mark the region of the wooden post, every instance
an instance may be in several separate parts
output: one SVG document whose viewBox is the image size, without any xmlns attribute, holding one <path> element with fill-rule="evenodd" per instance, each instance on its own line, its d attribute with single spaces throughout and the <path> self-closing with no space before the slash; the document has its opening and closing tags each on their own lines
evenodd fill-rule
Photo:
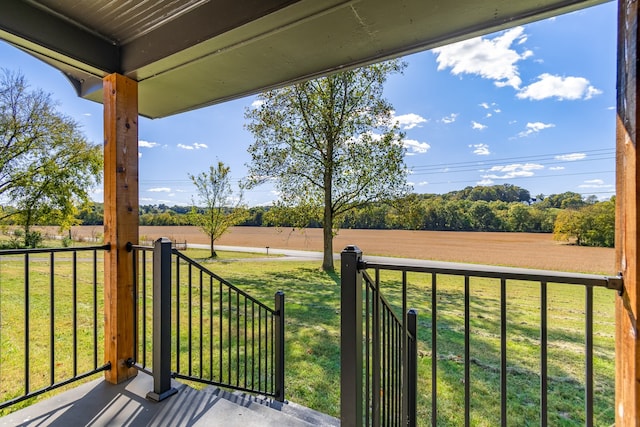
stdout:
<svg viewBox="0 0 640 427">
<path fill-rule="evenodd" d="M 639 275 L 638 225 L 640 200 L 638 191 L 640 179 L 638 165 L 639 156 L 638 147 L 638 71 L 637 54 L 639 41 L 638 26 L 638 6 L 635 0 L 619 0 L 618 44 L 616 159 L 616 264 L 623 275 L 624 292 L 616 301 L 616 426 L 640 426 L 640 352 L 638 332 L 638 316 L 640 312 L 638 279 Z"/>
<path fill-rule="evenodd" d="M 138 244 L 139 207 L 138 196 L 138 111 L 137 82 L 118 74 L 110 74 L 103 79 L 104 129 L 104 230 L 105 242 L 110 243 L 110 250 L 105 255 L 104 269 L 105 303 L 105 359 L 111 363 L 111 369 L 104 375 L 107 381 L 117 384 L 136 375 L 137 371 L 126 364 L 127 359 L 134 357 L 134 310 L 135 306 L 132 256 L 127 250 L 127 243 Z"/>
</svg>

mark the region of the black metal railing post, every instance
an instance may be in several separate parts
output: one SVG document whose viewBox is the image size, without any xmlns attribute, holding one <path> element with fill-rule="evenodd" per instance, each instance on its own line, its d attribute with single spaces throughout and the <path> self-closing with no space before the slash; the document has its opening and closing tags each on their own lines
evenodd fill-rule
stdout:
<svg viewBox="0 0 640 427">
<path fill-rule="evenodd" d="M 153 353 L 152 369 L 155 389 L 147 394 L 147 398 L 156 401 L 160 401 L 176 393 L 177 389 L 171 387 L 171 277 L 171 260 L 172 252 L 171 241 L 166 238 L 160 238 L 154 243 L 153 262 Z"/>
<path fill-rule="evenodd" d="M 359 271 L 358 266 L 362 258 L 362 251 L 356 246 L 348 246 L 341 252 L 341 384 L 340 388 L 341 418 L 341 426 L 346 427 L 362 426 L 363 416 L 363 403 L 362 385 L 363 381 L 362 324 L 362 277 Z"/>
<path fill-rule="evenodd" d="M 285 340 L 284 335 L 285 331 L 285 295 L 281 290 L 275 293 L 275 305 L 274 328 L 275 340 L 274 344 L 275 352 L 275 399 L 280 402 L 284 402 L 285 398 Z"/>
<path fill-rule="evenodd" d="M 417 425 L 417 362 L 418 356 L 417 323 L 417 311 L 411 308 L 407 313 L 406 318 L 408 339 L 407 352 L 407 363 L 406 368 L 408 374 L 404 377 L 408 380 L 404 390 L 407 396 L 406 400 L 407 426 L 414 427 Z"/>
</svg>

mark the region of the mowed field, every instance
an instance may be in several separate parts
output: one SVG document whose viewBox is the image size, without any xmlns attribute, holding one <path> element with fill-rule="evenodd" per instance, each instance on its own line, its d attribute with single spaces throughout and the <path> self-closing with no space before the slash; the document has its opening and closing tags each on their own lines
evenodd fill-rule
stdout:
<svg viewBox="0 0 640 427">
<path fill-rule="evenodd" d="M 554 241 L 552 234 L 517 233 L 453 232 L 392 230 L 346 230 L 340 230 L 334 241 L 334 252 L 339 252 L 348 245 L 357 245 L 365 255 L 376 255 L 507 266 L 612 275 L 616 274 L 614 249 L 608 248 L 581 247 L 563 242 Z M 322 251 L 322 230 L 261 227 L 234 227 L 215 243 L 219 245 L 305 250 Z M 166 237 L 181 242 L 207 244 L 209 239 L 197 227 L 181 226 L 141 226 L 140 231 L 140 240 L 153 240 L 160 237 Z M 103 229 L 99 226 L 81 226 L 72 228 L 73 237 L 88 237 L 100 235 Z"/>
</svg>

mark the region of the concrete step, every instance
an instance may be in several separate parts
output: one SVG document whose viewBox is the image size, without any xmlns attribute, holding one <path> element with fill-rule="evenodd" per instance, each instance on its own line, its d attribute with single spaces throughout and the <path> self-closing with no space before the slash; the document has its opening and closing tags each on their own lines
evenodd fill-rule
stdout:
<svg viewBox="0 0 640 427">
<path fill-rule="evenodd" d="M 134 378 L 119 385 L 109 384 L 100 378 L 65 391 L 1 418 L 0 427 L 9 426 L 52 426 L 56 427 L 79 426 L 155 426 L 177 426 L 270 427 L 338 426 L 338 420 L 291 403 L 274 402 L 269 399 L 228 392 L 220 389 L 212 388 L 197 390 L 183 383 L 173 381 L 172 385 L 178 392 L 160 402 L 154 402 L 146 398 L 148 392 L 153 389 L 152 377 L 141 373 Z"/>
<path fill-rule="evenodd" d="M 336 418 L 303 406 L 289 401 L 279 402 L 272 398 L 263 396 L 257 396 L 242 392 L 236 391 L 227 391 L 214 386 L 210 386 L 202 390 L 204 393 L 210 393 L 234 403 L 243 407 L 248 408 L 266 417 L 268 417 L 275 412 L 287 416 L 290 422 L 299 421 L 311 426 L 326 427 L 331 427 L 340 426 L 340 420 Z M 295 425 L 293 424 L 282 424 L 285 425 Z"/>
</svg>

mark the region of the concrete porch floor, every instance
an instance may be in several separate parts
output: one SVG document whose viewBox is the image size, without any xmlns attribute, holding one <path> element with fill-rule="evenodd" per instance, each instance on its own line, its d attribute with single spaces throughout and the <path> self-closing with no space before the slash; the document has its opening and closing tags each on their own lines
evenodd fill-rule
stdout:
<svg viewBox="0 0 640 427">
<path fill-rule="evenodd" d="M 153 389 L 152 377 L 140 372 L 137 377 L 119 385 L 111 385 L 100 378 L 66 391 L 55 396 L 0 418 L 0 426 L 163 426 L 223 426 L 227 427 L 282 426 L 340 426 L 339 420 L 290 402 L 282 403 L 269 399 L 238 393 L 232 393 L 213 387 L 198 391 L 183 383 L 172 382 L 179 392 L 161 402 L 156 402 L 146 399 L 147 393 Z"/>
</svg>

